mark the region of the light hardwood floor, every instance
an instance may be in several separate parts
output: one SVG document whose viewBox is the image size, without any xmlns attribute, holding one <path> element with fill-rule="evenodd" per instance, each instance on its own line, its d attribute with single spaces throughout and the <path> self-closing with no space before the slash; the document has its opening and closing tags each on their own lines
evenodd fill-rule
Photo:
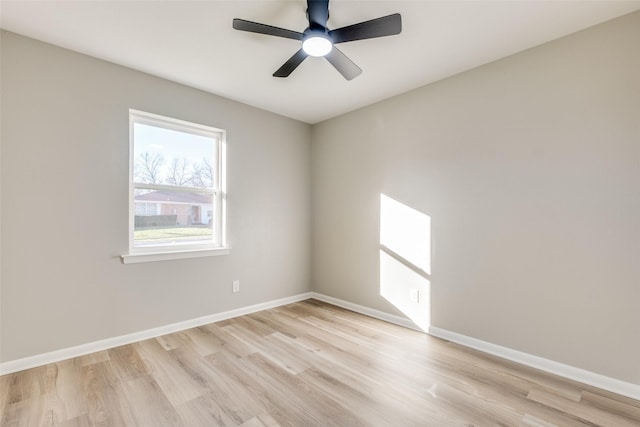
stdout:
<svg viewBox="0 0 640 427">
<path fill-rule="evenodd" d="M 640 402 L 567 380 L 475 351 L 423 334 L 313 300 L 301 302 L 53 364 L 0 377 L 0 426 L 230 426 L 261 427 L 284 426 L 536 426 L 640 426 Z"/>
</svg>

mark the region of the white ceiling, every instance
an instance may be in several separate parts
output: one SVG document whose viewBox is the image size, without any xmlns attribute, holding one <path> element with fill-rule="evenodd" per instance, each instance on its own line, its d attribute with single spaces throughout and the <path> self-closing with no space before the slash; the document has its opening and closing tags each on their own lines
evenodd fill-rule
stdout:
<svg viewBox="0 0 640 427">
<path fill-rule="evenodd" d="M 407 91 L 628 13 L 640 9 L 640 0 L 558 0 L 388 1 L 334 0 L 330 2 L 329 28 L 336 28 L 398 12 L 402 15 L 403 29 L 401 35 L 341 44 L 339 48 L 364 70 L 362 75 L 348 82 L 323 58 L 309 58 L 287 79 L 272 78 L 272 73 L 300 47 L 297 41 L 232 30 L 232 19 L 236 17 L 303 32 L 307 25 L 305 0 L 207 1 L 50 1 L 0 0 L 0 26 L 5 29 L 204 90 L 306 122 L 315 123 Z"/>
</svg>

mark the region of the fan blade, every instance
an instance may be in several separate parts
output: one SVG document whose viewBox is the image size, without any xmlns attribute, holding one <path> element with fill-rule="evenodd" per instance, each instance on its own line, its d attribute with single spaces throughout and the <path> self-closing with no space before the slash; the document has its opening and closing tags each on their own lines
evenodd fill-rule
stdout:
<svg viewBox="0 0 640 427">
<path fill-rule="evenodd" d="M 334 43 L 340 43 L 386 36 L 399 34 L 402 30 L 401 15 L 397 13 L 371 20 L 329 31 L 329 35 Z"/>
<path fill-rule="evenodd" d="M 236 18 L 233 21 L 233 28 L 238 30 L 286 38 L 297 40 L 302 40 L 303 34 L 298 32 L 285 29 L 268 25 L 245 20 Z"/>
<path fill-rule="evenodd" d="M 325 57 L 343 76 L 346 80 L 351 80 L 361 74 L 362 70 L 354 63 L 343 53 L 334 46 L 333 46 L 332 50 Z"/>
<path fill-rule="evenodd" d="M 329 13 L 328 8 L 329 4 L 329 0 L 307 0 L 308 7 L 307 11 L 309 20 L 309 29 L 320 29 L 325 30 L 326 28 Z"/>
<path fill-rule="evenodd" d="M 301 49 L 300 49 L 276 71 L 273 75 L 275 77 L 288 77 L 302 62 L 308 55 Z"/>
</svg>

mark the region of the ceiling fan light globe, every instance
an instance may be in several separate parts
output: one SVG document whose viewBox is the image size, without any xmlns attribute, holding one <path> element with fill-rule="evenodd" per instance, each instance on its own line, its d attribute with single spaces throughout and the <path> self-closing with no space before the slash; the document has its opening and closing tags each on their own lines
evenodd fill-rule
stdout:
<svg viewBox="0 0 640 427">
<path fill-rule="evenodd" d="M 333 46 L 331 41 L 327 37 L 317 36 L 311 36 L 305 39 L 302 44 L 302 48 L 306 54 L 310 56 L 317 57 L 322 57 L 326 55 L 331 51 Z"/>
</svg>

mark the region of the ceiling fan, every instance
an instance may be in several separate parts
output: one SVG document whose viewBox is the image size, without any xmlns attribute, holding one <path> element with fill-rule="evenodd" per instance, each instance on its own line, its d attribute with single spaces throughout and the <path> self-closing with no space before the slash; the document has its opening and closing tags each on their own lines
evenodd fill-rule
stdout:
<svg viewBox="0 0 640 427">
<path fill-rule="evenodd" d="M 307 14 L 309 25 L 303 33 L 236 18 L 233 22 L 233 28 L 238 30 L 292 39 L 303 42 L 301 48 L 274 73 L 273 77 L 288 77 L 302 62 L 308 56 L 325 57 L 347 80 L 351 80 L 361 74 L 362 70 L 334 45 L 341 43 L 399 34 L 402 28 L 401 17 L 398 13 L 331 30 L 327 29 L 327 21 L 329 17 L 329 0 L 307 0 Z"/>
</svg>

